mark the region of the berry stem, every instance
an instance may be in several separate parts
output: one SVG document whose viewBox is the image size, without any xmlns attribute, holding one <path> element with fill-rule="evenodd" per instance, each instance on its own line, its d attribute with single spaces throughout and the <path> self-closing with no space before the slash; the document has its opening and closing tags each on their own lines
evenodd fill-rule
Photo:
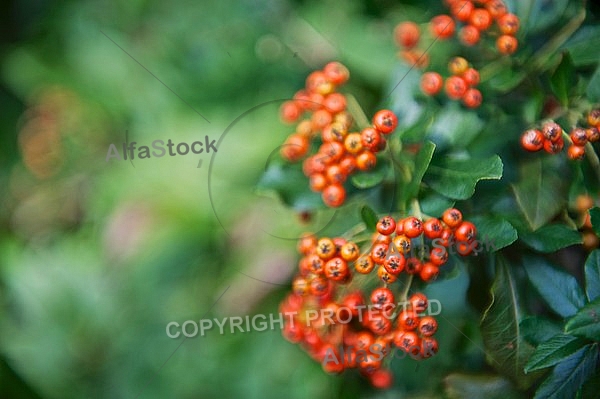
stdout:
<svg viewBox="0 0 600 399">
<path fill-rule="evenodd" d="M 347 104 L 347 108 L 350 113 L 354 118 L 359 129 L 361 130 L 371 126 L 367 117 L 362 108 L 356 99 L 352 94 L 346 94 Z"/>
</svg>

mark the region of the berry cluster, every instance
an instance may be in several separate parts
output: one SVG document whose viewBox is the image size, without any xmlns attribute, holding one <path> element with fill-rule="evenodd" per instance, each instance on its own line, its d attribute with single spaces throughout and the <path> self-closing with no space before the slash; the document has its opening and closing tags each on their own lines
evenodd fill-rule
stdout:
<svg viewBox="0 0 600 399">
<path fill-rule="evenodd" d="M 391 110 L 380 110 L 374 115 L 371 126 L 364 129 L 360 132 L 351 132 L 353 121 L 351 114 L 346 111 L 346 98 L 343 94 L 335 92 L 335 88 L 348 80 L 349 76 L 348 70 L 339 62 L 331 62 L 321 71 L 315 71 L 308 76 L 305 89 L 296 93 L 293 100 L 283 104 L 281 110 L 282 119 L 287 122 L 297 121 L 305 112 L 311 114 L 310 118 L 302 120 L 296 127 L 296 132 L 287 138 L 281 150 L 282 158 L 294 163 L 305 157 L 309 151 L 312 139 L 321 143 L 316 153 L 303 160 L 303 171 L 310 181 L 310 187 L 313 191 L 322 193 L 323 202 L 330 207 L 340 207 L 346 200 L 346 190 L 343 185 L 347 178 L 356 171 L 369 171 L 377 164 L 376 154 L 386 148 L 386 137 L 396 129 L 399 120 Z"/>
<path fill-rule="evenodd" d="M 389 284 L 395 282 L 399 274 L 403 271 L 410 275 L 418 275 L 424 282 L 430 282 L 436 279 L 439 274 L 439 268 L 447 262 L 449 254 L 447 248 L 454 243 L 458 246 L 457 252 L 462 255 L 468 255 L 473 252 L 475 246 L 476 228 L 471 222 L 463 221 L 462 213 L 458 209 L 452 208 L 445 211 L 441 220 L 437 218 L 431 218 L 424 222 L 414 216 L 410 216 L 396 221 L 391 217 L 387 216 L 380 219 L 377 225 L 378 233 L 373 236 L 370 253 L 362 256 L 355 264 L 356 272 L 367 275 L 377 265 L 377 275 L 384 283 Z M 414 248 L 431 248 L 427 251 L 415 251 Z M 431 240 L 431 246 L 425 244 L 425 239 Z"/>
<path fill-rule="evenodd" d="M 431 96 L 436 95 L 444 88 L 447 97 L 453 100 L 462 100 L 463 104 L 470 108 L 476 108 L 480 106 L 482 101 L 482 94 L 476 87 L 479 83 L 480 79 L 480 75 L 478 71 L 470 65 L 468 61 L 462 57 L 453 57 L 448 64 L 448 69 L 451 75 L 446 81 L 444 86 L 444 79 L 439 73 L 432 71 L 423 73 L 421 80 L 421 89 L 424 94 Z"/>
<path fill-rule="evenodd" d="M 560 125 L 553 121 L 548 121 L 542 124 L 541 129 L 532 128 L 525 131 L 521 137 L 521 144 L 524 149 L 531 152 L 536 152 L 542 149 L 551 154 L 556 154 L 562 151 L 564 145 L 563 130 Z M 583 158 L 585 154 L 585 145 L 589 142 L 593 143 L 600 140 L 600 108 L 592 111 L 588 114 L 587 121 L 590 126 L 586 128 L 578 127 L 574 127 L 570 132 L 568 136 L 571 143 L 566 154 L 570 160 L 578 160 Z"/>
<path fill-rule="evenodd" d="M 428 309 L 428 299 L 423 293 L 416 293 L 409 297 L 397 298 L 388 284 L 393 283 L 402 271 L 419 276 L 428 283 L 437 277 L 439 269 L 448 259 L 447 248 L 454 239 L 468 247 L 462 254 L 471 253 L 477 230 L 472 223 L 464 221 L 460 211 L 453 208 L 445 211 L 440 219 L 432 217 L 423 223 L 420 219 L 411 216 L 397 220 L 387 215 L 379 220 L 369 249 L 362 251 L 356 242 L 342 238 L 319 238 L 309 234 L 303 236 L 298 243 L 298 251 L 302 256 L 298 264 L 299 270 L 292 283 L 292 291 L 282 302 L 280 311 L 294 315 L 284 326 L 283 334 L 289 341 L 300 344 L 327 372 L 340 373 L 346 369 L 357 368 L 378 388 L 388 388 L 392 383 L 392 375 L 382 364 L 394 347 L 416 359 L 429 358 L 438 352 L 438 344 L 433 336 L 437 330 L 437 320 L 423 313 Z M 410 255 L 414 239 L 420 247 L 426 240 L 438 240 L 439 245 L 426 254 L 415 256 Z M 353 287 L 355 273 L 363 279 L 378 265 L 377 279 L 369 280 L 378 286 L 364 293 L 365 282 L 361 281 Z"/>
<path fill-rule="evenodd" d="M 458 25 L 462 25 L 457 33 L 461 43 L 467 46 L 473 46 L 480 42 L 482 34 L 490 30 L 495 22 L 497 29 L 488 33 L 492 36 L 496 36 L 496 47 L 501 54 L 509 55 L 516 51 L 518 42 L 515 36 L 519 29 L 520 22 L 517 16 L 508 12 L 507 8 L 502 0 L 479 0 L 475 1 L 455 0 L 444 0 L 450 8 L 450 15 L 439 15 L 432 18 L 429 23 L 429 30 L 436 39 L 443 40 L 453 37 L 456 32 Z M 424 93 L 431 96 L 439 93 L 443 87 L 448 98 L 455 100 L 462 100 L 463 104 L 470 108 L 478 108 L 482 101 L 481 92 L 475 87 L 479 82 L 479 74 L 477 69 L 470 67 L 468 61 L 461 57 L 455 57 L 450 61 L 449 68 L 451 76 L 448 77 L 444 86 L 444 80 L 441 74 L 435 71 L 427 72 L 422 77 L 421 88 Z M 421 30 L 416 23 L 409 21 L 398 24 L 394 31 L 394 39 L 402 49 L 400 56 L 406 62 L 424 70 L 429 64 L 429 57 L 427 53 L 417 49 L 421 36 Z"/>
</svg>

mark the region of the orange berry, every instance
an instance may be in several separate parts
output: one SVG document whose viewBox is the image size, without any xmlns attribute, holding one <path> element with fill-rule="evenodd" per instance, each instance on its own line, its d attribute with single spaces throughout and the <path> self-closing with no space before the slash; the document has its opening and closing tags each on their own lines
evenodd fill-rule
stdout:
<svg viewBox="0 0 600 399">
<path fill-rule="evenodd" d="M 295 162 L 305 156 L 308 151 L 309 147 L 309 140 L 304 136 L 296 133 L 289 136 L 284 143 L 281 148 L 281 154 L 283 158 L 291 162 Z"/>
<path fill-rule="evenodd" d="M 459 33 L 459 38 L 462 43 L 467 46 L 473 46 L 479 42 L 480 38 L 480 31 L 475 27 L 471 25 L 466 25 L 462 27 Z"/>
<path fill-rule="evenodd" d="M 449 72 L 454 75 L 462 75 L 469 68 L 469 64 L 467 60 L 465 58 L 461 57 L 454 57 L 449 61 L 448 68 Z"/>
<path fill-rule="evenodd" d="M 475 7 L 471 1 L 456 1 L 452 4 L 451 8 L 451 14 L 458 20 L 464 22 L 468 21 Z"/>
<path fill-rule="evenodd" d="M 432 18 L 430 22 L 430 28 L 433 34 L 438 38 L 443 40 L 452 37 L 455 31 L 455 22 L 450 16 L 446 15 L 439 15 Z"/>
<path fill-rule="evenodd" d="M 333 61 L 324 66 L 323 72 L 327 80 L 335 85 L 341 85 L 348 81 L 350 73 L 348 69 L 342 64 L 338 62 Z"/>
<path fill-rule="evenodd" d="M 441 90 L 443 86 L 443 78 L 439 73 L 435 72 L 425 72 L 422 76 L 420 85 L 423 92 L 427 95 L 432 96 L 438 94 Z"/>
<path fill-rule="evenodd" d="M 462 75 L 463 79 L 464 79 L 468 86 L 475 86 L 479 84 L 480 80 L 480 75 L 478 71 L 476 69 L 472 68 L 468 68 Z"/>
<path fill-rule="evenodd" d="M 496 42 L 496 46 L 498 50 L 501 54 L 509 55 L 514 53 L 517 49 L 518 45 L 518 41 L 515 37 L 508 35 L 503 35 L 498 38 Z"/>
<path fill-rule="evenodd" d="M 465 94 L 467 90 L 467 85 L 463 78 L 456 76 L 451 76 L 446 80 L 445 85 L 445 91 L 448 97 L 454 100 L 458 100 L 462 98 Z"/>
<path fill-rule="evenodd" d="M 376 165 L 377 159 L 376 155 L 372 151 L 365 150 L 358 155 L 356 159 L 357 168 L 362 171 L 367 171 L 372 169 Z"/>
<path fill-rule="evenodd" d="M 323 202 L 330 207 L 337 207 L 341 206 L 345 202 L 346 194 L 344 187 L 338 184 L 333 184 L 328 186 L 323 190 L 322 195 Z"/>
<path fill-rule="evenodd" d="M 286 123 L 292 123 L 296 121 L 301 115 L 301 111 L 297 104 L 293 101 L 286 101 L 281 105 L 280 111 L 281 119 Z"/>
<path fill-rule="evenodd" d="M 508 13 L 499 18 L 497 22 L 499 28 L 502 33 L 506 35 L 515 35 L 518 31 L 520 26 L 520 22 L 518 17 L 514 14 Z"/>
<path fill-rule="evenodd" d="M 413 48 L 419 42 L 420 36 L 420 30 L 417 24 L 409 21 L 410 22 L 404 22 L 397 25 L 394 30 L 394 37 L 396 41 L 399 45 L 409 49 Z"/>
<path fill-rule="evenodd" d="M 481 92 L 477 89 L 473 88 L 469 88 L 465 93 L 462 99 L 463 104 L 467 107 L 470 108 L 476 108 L 480 106 L 482 102 L 482 96 Z"/>
<path fill-rule="evenodd" d="M 567 155 L 569 159 L 574 160 L 580 160 L 584 158 L 585 154 L 585 148 L 582 146 L 576 145 L 572 145 L 568 148 L 567 153 Z"/>
<path fill-rule="evenodd" d="M 488 29 L 491 25 L 492 21 L 492 17 L 490 13 L 487 9 L 482 8 L 474 9 L 469 18 L 469 23 L 480 31 L 484 31 Z"/>
</svg>

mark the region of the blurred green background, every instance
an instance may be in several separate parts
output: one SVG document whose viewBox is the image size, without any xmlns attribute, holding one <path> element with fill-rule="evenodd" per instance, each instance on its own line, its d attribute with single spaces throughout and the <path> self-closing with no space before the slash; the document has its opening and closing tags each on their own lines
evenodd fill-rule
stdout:
<svg viewBox="0 0 600 399">
<path fill-rule="evenodd" d="M 431 291 L 444 305 L 444 318 L 440 320 L 440 356 L 418 364 L 409 359 L 392 362 L 398 380 L 390 392 L 375 392 L 357 373 L 329 376 L 299 348 L 285 341 L 278 330 L 220 335 L 214 328 L 205 337 L 170 339 L 164 330 L 168 322 L 277 312 L 296 265 L 295 238 L 304 230 L 318 230 L 333 216 L 331 212 L 316 213 L 307 224 L 276 199 L 257 195 L 253 188 L 270 157 L 291 131 L 278 120 L 279 99 L 288 98 L 302 86 L 306 75 L 334 58 L 348 65 L 352 74 L 348 87 L 369 115 L 377 108 L 392 83 L 392 71 L 399 63 L 391 36 L 394 25 L 403 19 L 425 20 L 443 7 L 438 0 L 416 6 L 407 1 L 247 1 L 169 2 L 152 0 L 55 2 L 26 0 L 2 2 L 0 62 L 0 199 L 0 398 L 347 398 L 436 397 L 448 372 L 480 370 L 485 365 L 474 314 L 465 307 L 466 278 L 462 272 L 450 282 L 432 284 Z M 156 139 L 190 143 L 205 136 L 220 141 L 218 153 L 105 162 L 110 143 L 119 147 L 127 140 L 146 146 Z M 359 220 L 351 202 L 342 221 L 323 233 L 338 234 Z"/>
</svg>

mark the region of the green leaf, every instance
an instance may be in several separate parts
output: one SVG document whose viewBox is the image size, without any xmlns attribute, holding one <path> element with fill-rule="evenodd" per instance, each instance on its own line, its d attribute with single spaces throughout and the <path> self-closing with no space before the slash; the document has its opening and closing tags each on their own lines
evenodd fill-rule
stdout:
<svg viewBox="0 0 600 399">
<path fill-rule="evenodd" d="M 556 335 L 562 333 L 562 326 L 546 318 L 539 316 L 531 316 L 522 320 L 520 324 L 523 336 L 528 342 L 536 346 L 543 342 L 548 340 Z"/>
<path fill-rule="evenodd" d="M 524 242 L 530 247 L 538 251 L 545 253 L 553 252 L 571 245 L 580 244 L 582 243 L 582 238 L 580 233 L 562 224 L 552 224 L 543 227 L 533 232 L 522 234 L 520 238 Z"/>
<path fill-rule="evenodd" d="M 568 317 L 573 315 L 585 304 L 585 297 L 575 278 L 571 275 L 561 270 L 559 270 L 547 264 L 545 260 L 537 257 L 529 257 L 524 259 L 524 266 L 529 279 L 534 286 L 550 307 L 558 314 L 563 317 Z"/>
<path fill-rule="evenodd" d="M 600 26 L 585 26 L 578 30 L 565 44 L 563 48 L 568 50 L 571 55 L 574 65 L 577 67 L 595 64 L 600 60 L 600 52 L 598 52 L 598 48 L 600 48 Z"/>
<path fill-rule="evenodd" d="M 428 190 L 429 194 L 424 197 L 420 200 L 420 204 L 422 212 L 428 215 L 437 217 L 442 215 L 445 210 L 454 206 L 455 201 L 441 195 L 434 191 Z"/>
<path fill-rule="evenodd" d="M 497 216 L 477 216 L 470 219 L 477 226 L 478 234 L 477 232 L 478 241 L 482 242 L 486 248 L 494 252 L 506 247 L 516 241 L 518 237 L 516 229 L 506 220 L 504 218 Z"/>
<path fill-rule="evenodd" d="M 588 85 L 586 92 L 587 97 L 590 102 L 600 102 L 600 66 L 594 73 Z"/>
<path fill-rule="evenodd" d="M 600 337 L 600 298 L 596 298 L 595 300 L 589 303 L 580 309 L 575 316 L 570 319 L 565 326 L 565 332 L 582 337 L 597 341 Z"/>
<path fill-rule="evenodd" d="M 596 235 L 600 237 L 600 208 L 596 207 L 593 208 L 589 210 L 592 225 L 593 229 L 596 234 Z"/>
<path fill-rule="evenodd" d="M 434 122 L 430 129 L 428 134 L 429 138 L 441 147 L 466 147 L 484 127 L 484 122 L 478 115 L 476 111 L 470 110 L 466 110 L 457 103 L 453 102 L 444 107 L 440 112 L 436 114 Z"/>
<path fill-rule="evenodd" d="M 539 0 L 535 1 L 529 1 L 531 8 L 527 20 L 524 21 L 524 26 L 528 31 L 533 33 L 541 31 L 548 28 L 557 23 L 564 13 L 568 4 L 568 0 Z"/>
<path fill-rule="evenodd" d="M 547 341 L 540 344 L 529 359 L 524 370 L 527 373 L 533 371 L 550 367 L 560 362 L 564 359 L 571 355 L 585 345 L 586 341 L 570 335 L 560 334 L 553 337 Z"/>
<path fill-rule="evenodd" d="M 600 297 L 600 250 L 598 249 L 591 252 L 586 260 L 585 267 L 585 273 L 586 293 L 590 302 Z"/>
<path fill-rule="evenodd" d="M 389 86 L 389 93 L 391 94 L 392 106 L 392 110 L 398 118 L 398 125 L 407 128 L 412 126 L 419 122 L 425 109 L 423 105 L 416 101 L 415 94 L 420 93 L 420 85 L 421 73 L 414 69 L 404 63 L 399 63 L 395 70 Z"/>
<path fill-rule="evenodd" d="M 520 174 L 521 176 L 520 181 L 512 186 L 517 202 L 528 223 L 532 230 L 536 230 L 540 227 L 544 225 L 556 215 L 562 207 L 563 203 L 558 199 L 563 198 L 561 188 L 562 186 L 561 177 L 556 175 L 553 170 L 549 172 L 543 169 L 541 160 L 538 158 L 531 162 L 525 163 L 521 166 Z"/>
<path fill-rule="evenodd" d="M 378 158 L 375 166 L 372 170 L 364 172 L 360 172 L 353 174 L 350 180 L 354 186 L 360 189 L 365 189 L 373 187 L 379 184 L 383 181 L 390 170 L 390 166 L 388 161 L 387 163 L 383 158 Z"/>
<path fill-rule="evenodd" d="M 361 212 L 361 217 L 366 226 L 368 230 L 375 231 L 378 220 L 378 218 L 374 210 L 365 204 L 361 209 L 360 214 Z"/>
<path fill-rule="evenodd" d="M 474 193 L 477 182 L 481 180 L 498 179 L 502 178 L 503 166 L 502 162 L 498 156 L 495 155 L 485 159 L 470 159 L 466 160 L 452 159 L 447 158 L 436 164 L 431 163 L 424 177 L 424 181 L 433 189 L 446 197 L 454 199 L 469 199 Z"/>
<path fill-rule="evenodd" d="M 472 375 L 457 373 L 453 373 L 444 378 L 445 394 L 452 399 L 461 399 L 465 398 L 476 399 L 516 399 L 521 397 L 519 393 L 514 388 L 509 380 L 501 376 L 495 375 Z"/>
<path fill-rule="evenodd" d="M 555 366 L 552 373 L 542 384 L 536 392 L 534 399 L 554 399 L 573 398 L 578 390 L 593 373 L 598 363 L 598 345 L 595 344 L 586 346 Z"/>
<path fill-rule="evenodd" d="M 304 175 L 299 164 L 292 164 L 271 162 L 268 167 L 259 180 L 256 187 L 257 192 L 275 192 L 280 199 L 287 205 L 292 207 L 297 210 L 310 210 L 324 207 L 320 194 L 313 192 L 309 189 Z"/>
<path fill-rule="evenodd" d="M 567 107 L 569 102 L 569 92 L 576 85 L 575 70 L 572 60 L 568 52 L 563 54 L 562 59 L 552 76 L 550 81 L 552 90 L 563 106 Z"/>
<path fill-rule="evenodd" d="M 482 336 L 489 364 L 503 374 L 511 378 L 520 389 L 527 389 L 535 380 L 535 375 L 525 375 L 523 371 L 524 365 L 533 351 L 533 347 L 523 339 L 520 328 L 521 312 L 519 296 L 511 270 L 500 255 L 495 255 L 496 263 L 496 276 L 491 289 L 492 302 L 486 310 L 481 321 Z"/>
<path fill-rule="evenodd" d="M 403 200 L 406 202 L 417 196 L 424 175 L 428 168 L 434 153 L 436 145 L 429 141 L 425 141 L 416 156 L 414 162 L 414 169 L 411 180 L 406 187 L 403 196 Z"/>
</svg>

